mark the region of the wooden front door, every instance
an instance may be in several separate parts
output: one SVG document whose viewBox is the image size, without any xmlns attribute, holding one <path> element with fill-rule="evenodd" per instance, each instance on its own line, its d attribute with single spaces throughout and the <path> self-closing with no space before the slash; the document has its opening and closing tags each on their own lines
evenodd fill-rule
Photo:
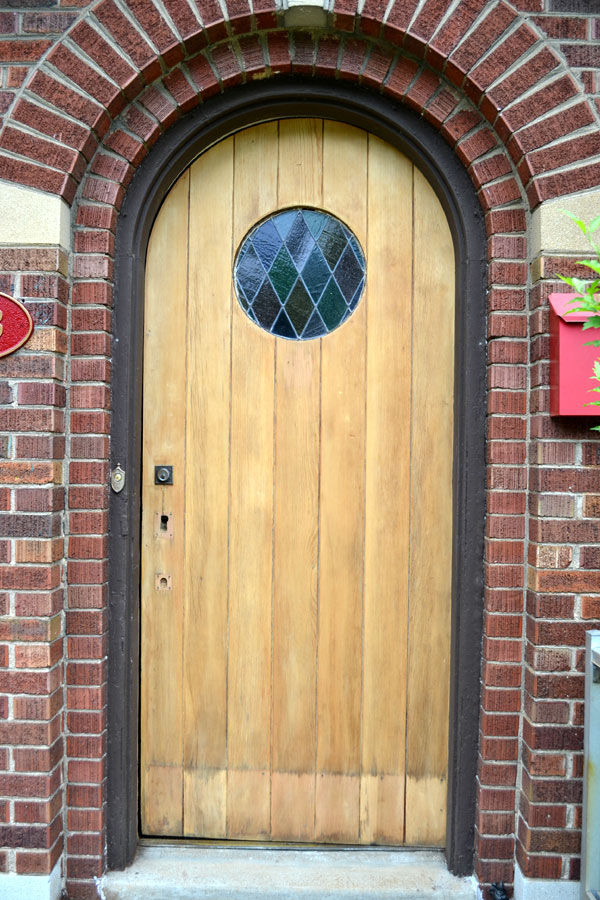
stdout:
<svg viewBox="0 0 600 900">
<path fill-rule="evenodd" d="M 324 120 L 293 119 L 250 127 L 204 152 L 175 183 L 156 218 L 148 250 L 146 278 L 143 448 L 141 735 L 141 820 L 143 834 L 282 841 L 445 845 L 451 557 L 454 328 L 454 251 L 444 211 L 426 179 L 399 150 L 356 128 Z M 302 342 L 272 336 L 248 318 L 232 290 L 232 261 L 245 234 L 266 215 L 296 205 L 332 212 L 354 232 L 366 256 L 366 290 L 353 315 L 327 336 Z M 172 484 L 155 484 L 155 466 L 173 466 Z"/>
</svg>

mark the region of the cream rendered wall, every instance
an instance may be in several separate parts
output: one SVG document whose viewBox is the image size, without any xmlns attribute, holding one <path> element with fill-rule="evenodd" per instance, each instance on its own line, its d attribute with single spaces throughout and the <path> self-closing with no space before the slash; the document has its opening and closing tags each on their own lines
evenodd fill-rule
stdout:
<svg viewBox="0 0 600 900">
<path fill-rule="evenodd" d="M 21 247 L 26 246 L 60 246 L 67 251 L 71 249 L 70 209 L 67 203 L 57 196 L 11 183 L 0 181 L 0 245 Z"/>
<path fill-rule="evenodd" d="M 591 248 L 585 237 L 579 229 L 562 211 L 567 210 L 588 224 L 592 219 L 600 214 L 600 189 L 563 197 L 543 203 L 532 213 L 531 226 L 531 244 L 530 251 L 532 259 L 543 254 L 577 253 L 589 254 Z M 600 241 L 600 229 L 597 234 Z"/>
</svg>

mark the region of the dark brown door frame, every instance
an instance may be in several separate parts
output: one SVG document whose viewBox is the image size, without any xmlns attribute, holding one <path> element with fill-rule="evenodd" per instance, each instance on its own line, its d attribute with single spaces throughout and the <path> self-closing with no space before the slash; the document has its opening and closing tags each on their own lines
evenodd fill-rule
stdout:
<svg viewBox="0 0 600 900">
<path fill-rule="evenodd" d="M 110 572 L 108 730 L 108 786 L 107 819 L 109 868 L 122 869 L 134 859 L 138 838 L 140 488 L 144 277 L 146 250 L 152 224 L 164 198 L 179 175 L 205 149 L 231 133 L 261 121 L 302 116 L 329 118 L 360 127 L 395 145 L 416 164 L 432 184 L 448 217 L 456 249 L 455 425 L 453 482 L 454 526 L 451 633 L 451 669 L 447 840 L 446 855 L 449 869 L 460 876 L 472 872 L 478 742 L 483 595 L 483 546 L 485 503 L 486 333 L 486 237 L 482 210 L 465 169 L 439 134 L 423 118 L 377 94 L 339 82 L 280 78 L 237 88 L 209 101 L 173 126 L 157 143 L 137 171 L 125 199 L 118 221 L 115 269 L 111 465 L 119 464 L 127 471 L 126 489 L 111 496 L 109 531 Z"/>
</svg>

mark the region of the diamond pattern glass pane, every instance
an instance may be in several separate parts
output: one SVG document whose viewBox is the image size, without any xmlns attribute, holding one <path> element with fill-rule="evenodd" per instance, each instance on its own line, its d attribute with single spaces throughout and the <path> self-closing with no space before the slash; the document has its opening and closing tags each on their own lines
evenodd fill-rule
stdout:
<svg viewBox="0 0 600 900">
<path fill-rule="evenodd" d="M 269 333 L 292 340 L 305 340 L 318 338 L 331 332 L 350 316 L 356 307 L 364 290 L 366 271 L 364 254 L 356 238 L 344 223 L 322 210 L 300 207 L 279 212 L 255 226 L 245 237 L 238 251 L 234 266 L 234 282 L 238 301 L 250 319 Z"/>
</svg>

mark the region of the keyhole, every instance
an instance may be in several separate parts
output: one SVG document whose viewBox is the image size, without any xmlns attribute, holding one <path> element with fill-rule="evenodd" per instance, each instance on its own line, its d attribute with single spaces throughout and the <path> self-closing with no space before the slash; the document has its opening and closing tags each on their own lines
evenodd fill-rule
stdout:
<svg viewBox="0 0 600 900">
<path fill-rule="evenodd" d="M 166 577 L 161 577 L 160 580 L 160 588 L 162 589 L 166 589 L 168 584 L 168 582 Z"/>
<path fill-rule="evenodd" d="M 166 531 L 168 527 L 168 524 L 169 516 L 164 514 L 160 516 L 160 529 L 164 531 Z"/>
</svg>

